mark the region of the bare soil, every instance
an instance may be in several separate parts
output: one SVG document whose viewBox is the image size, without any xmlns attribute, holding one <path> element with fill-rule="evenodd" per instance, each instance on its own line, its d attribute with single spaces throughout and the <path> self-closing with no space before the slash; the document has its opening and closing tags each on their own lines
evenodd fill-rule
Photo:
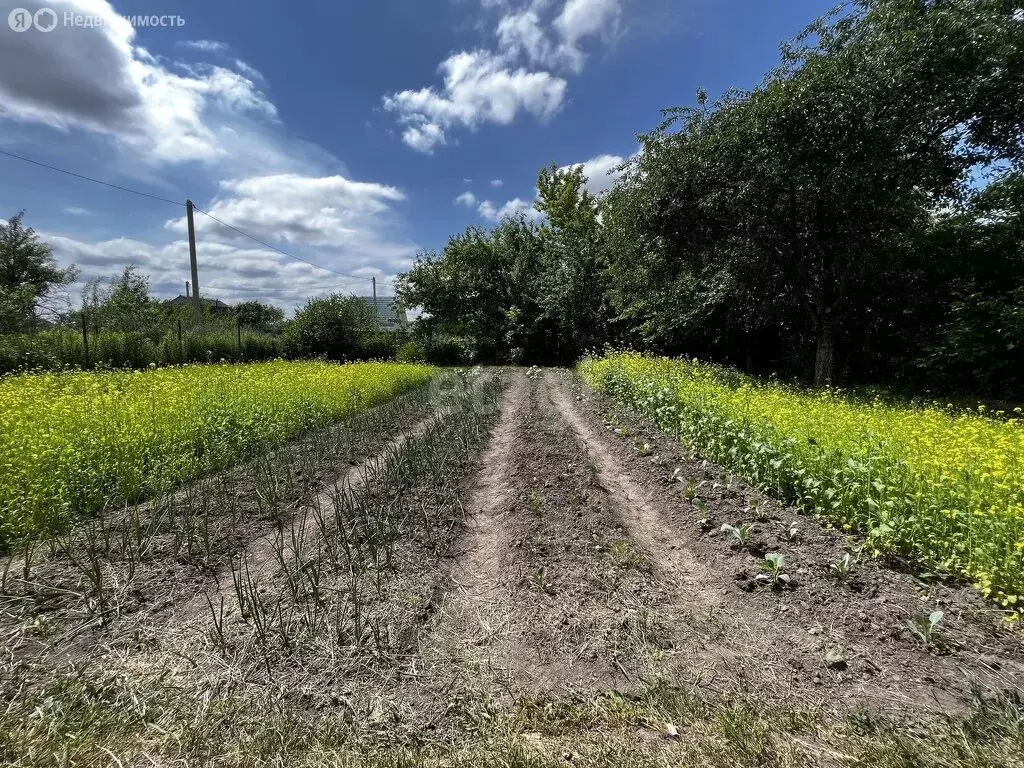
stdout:
<svg viewBox="0 0 1024 768">
<path fill-rule="evenodd" d="M 865 556 L 859 557 L 849 579 L 842 584 L 831 570 L 852 543 L 841 533 L 785 507 L 707 462 L 691 456 L 667 436 L 584 388 L 566 374 L 549 374 L 546 381 L 555 403 L 585 443 L 599 469 L 599 480 L 617 504 L 630 531 L 651 553 L 663 577 L 674 583 L 679 603 L 704 612 L 704 634 L 719 621 L 716 645 L 733 673 L 743 666 L 749 683 L 767 693 L 905 711 L 921 709 L 953 710 L 971 700 L 974 690 L 1019 690 L 1024 680 L 1024 657 L 1019 635 L 1000 627 L 1000 613 L 988 606 L 969 585 L 923 580 Z M 764 553 L 782 553 L 792 582 L 780 590 L 756 581 Z M 925 648 L 907 627 L 907 621 L 938 610 L 945 612 L 933 647 Z M 750 546 L 740 550 L 720 524 L 753 526 Z M 692 482 L 704 504 L 703 511 L 683 494 Z M 798 532 L 791 540 L 787 532 L 794 522 Z M 715 674 L 728 680 L 725 669 Z"/>
<path fill-rule="evenodd" d="M 24 740 L 39 739 L 30 714 L 81 683 L 102 703 L 102 717 L 78 694 L 93 719 L 133 713 L 96 733 L 74 721 L 81 754 L 119 754 L 121 764 L 626 765 L 1012 765 L 1024 754 L 1024 643 L 969 586 L 931 578 L 856 553 L 856 541 L 772 500 L 585 387 L 569 371 L 507 370 L 498 412 L 480 416 L 489 436 L 456 425 L 442 395 L 395 408 L 391 428 L 316 461 L 279 464 L 310 476 L 293 483 L 273 520 L 259 513 L 268 482 L 254 479 L 258 462 L 225 474 L 237 500 L 203 567 L 171 549 L 170 532 L 146 556 L 105 622 L 90 621 L 82 570 L 62 557 L 40 554 L 34 582 L 0 591 L 0 637 L 8 641 L 9 667 L 0 666 L 0 691 L 14 698 L 1 725 L 18 735 L 9 747 L 0 732 L 0 758 L 24 760 Z M 302 612 L 321 604 L 287 581 L 324 564 L 338 534 L 317 521 L 340 499 L 328 486 L 376 488 L 391 469 L 371 457 L 404 452 L 402 462 L 421 465 L 421 475 L 399 493 L 360 500 L 388 513 L 398 537 L 385 563 L 347 556 L 366 565 L 362 574 L 326 569 L 314 581 L 326 609 L 362 628 L 348 638 L 330 637 Z M 294 636 L 258 655 L 254 622 L 231 598 L 242 561 L 256 574 L 253 599 L 294 615 Z M 945 617 L 928 645 L 913 635 L 906 622 L 940 609 Z M 763 557 L 781 553 L 788 582 L 767 580 Z M 721 529 L 723 523 L 751 526 L 745 547 Z M 344 545 L 363 553 L 369 533 L 352 528 Z M 840 581 L 832 567 L 852 552 L 850 577 Z M 64 673 L 67 660 L 77 664 L 73 686 Z M 26 715 L 12 714 L 23 699 Z M 107 564 L 112 579 L 125 574 Z"/>
</svg>

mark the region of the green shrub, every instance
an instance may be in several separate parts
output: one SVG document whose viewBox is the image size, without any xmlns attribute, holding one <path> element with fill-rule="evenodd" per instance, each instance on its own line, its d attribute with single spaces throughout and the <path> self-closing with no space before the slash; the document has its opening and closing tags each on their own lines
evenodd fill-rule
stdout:
<svg viewBox="0 0 1024 768">
<path fill-rule="evenodd" d="M 409 341 L 404 344 L 396 351 L 396 361 L 404 363 L 425 362 L 427 356 L 423 345 L 417 341 Z"/>
</svg>

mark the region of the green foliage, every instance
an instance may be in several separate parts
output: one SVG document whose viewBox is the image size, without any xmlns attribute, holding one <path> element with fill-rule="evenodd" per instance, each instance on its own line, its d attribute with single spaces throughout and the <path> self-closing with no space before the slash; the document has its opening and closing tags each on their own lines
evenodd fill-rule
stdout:
<svg viewBox="0 0 1024 768">
<path fill-rule="evenodd" d="M 284 311 L 279 307 L 254 300 L 238 303 L 232 307 L 232 312 L 236 320 L 243 328 L 261 333 L 272 334 L 281 332 L 285 324 L 285 318 Z"/>
<path fill-rule="evenodd" d="M 60 289 L 75 280 L 75 269 L 59 269 L 49 245 L 41 241 L 33 230 L 22 225 L 23 211 L 0 225 L 0 333 L 21 332 L 38 326 L 41 319 L 55 319 L 64 310 L 59 301 Z"/>
<path fill-rule="evenodd" d="M 739 548 L 744 549 L 749 546 L 752 533 L 752 527 L 746 523 L 740 523 L 737 525 L 723 524 L 720 529 L 721 532 L 731 534 L 735 544 Z"/>
<path fill-rule="evenodd" d="M 940 644 L 940 639 L 938 629 L 944 617 L 944 612 L 936 611 L 929 614 L 915 614 L 911 619 L 907 620 L 906 624 L 913 637 L 926 648 L 930 648 Z"/>
<path fill-rule="evenodd" d="M 356 359 L 362 357 L 363 345 L 376 328 L 376 318 L 373 308 L 364 301 L 353 296 L 347 297 L 340 294 L 333 294 L 327 297 L 311 299 L 297 313 L 285 332 L 286 348 L 291 355 L 298 357 L 320 357 L 340 361 Z"/>
<path fill-rule="evenodd" d="M 161 366 L 225 361 L 250 362 L 269 360 L 283 356 L 284 346 L 281 337 L 242 331 L 240 348 L 238 330 L 230 328 L 199 334 L 183 331 L 180 341 L 175 328 L 170 328 L 153 341 L 154 329 L 150 328 L 148 333 L 108 331 L 90 332 L 88 357 L 81 331 L 59 328 L 35 333 L 0 336 L 0 374 L 32 370 L 57 370 L 65 368 L 144 368 L 154 365 Z"/>
<path fill-rule="evenodd" d="M 83 305 L 82 309 L 89 327 L 97 333 L 100 329 L 122 333 L 150 333 L 158 324 L 160 317 L 159 304 L 150 295 L 149 278 L 132 265 L 124 268 L 122 273 L 105 281 L 97 277 L 88 281 L 83 292 Z M 80 315 L 75 319 L 80 323 Z"/>
<path fill-rule="evenodd" d="M 774 588 L 779 589 L 791 586 L 791 577 L 784 571 L 786 564 L 786 559 L 782 554 L 776 553 L 767 553 L 760 563 L 762 573 L 757 574 L 754 581 L 767 582 Z"/>
<path fill-rule="evenodd" d="M 404 305 L 424 309 L 427 337 L 437 333 L 470 338 L 473 362 L 527 362 L 538 356 L 551 354 L 551 339 L 544 326 L 540 298 L 541 239 L 536 227 L 521 217 L 504 220 L 491 232 L 473 228 L 452 237 L 440 253 L 427 252 L 420 255 L 411 270 L 400 278 L 396 293 Z"/>
<path fill-rule="evenodd" d="M 405 363 L 422 362 L 426 362 L 426 351 L 423 345 L 417 341 L 409 341 L 402 345 L 397 351 L 395 358 L 397 362 Z"/>
<path fill-rule="evenodd" d="M 428 334 L 438 331 L 473 339 L 473 361 L 525 364 L 571 363 L 587 349 L 599 347 L 606 338 L 609 306 L 604 289 L 598 201 L 583 188 L 586 180 L 581 169 L 562 170 L 553 166 L 539 172 L 537 209 L 548 217 L 543 225 L 536 225 L 523 216 L 506 219 L 490 232 L 473 228 L 451 238 L 441 253 L 421 253 L 412 269 L 400 278 L 398 294 L 406 306 L 422 307 L 426 316 L 420 323 L 428 328 Z"/>
<path fill-rule="evenodd" d="M 457 337 L 445 335 L 433 337 L 428 343 L 426 347 L 427 362 L 433 365 L 444 366 L 457 366 L 466 365 L 471 362 L 473 345 L 471 341 L 463 337 Z"/>
<path fill-rule="evenodd" d="M 272 362 L 241 366 L 205 365 L 135 371 L 30 374 L 0 379 L 0 543 L 36 532 L 57 528 L 74 515 L 88 513 L 169 488 L 210 470 L 222 469 L 314 427 L 319 427 L 430 381 L 434 373 L 430 367 L 381 363 L 360 363 L 341 366 L 315 362 Z"/>
<path fill-rule="evenodd" d="M 537 210 L 547 216 L 539 230 L 541 242 L 541 303 L 544 318 L 554 328 L 560 361 L 575 362 L 585 351 L 600 347 L 607 338 L 610 308 L 607 296 L 607 274 L 602 246 L 602 229 L 599 224 L 600 202 L 584 188 L 587 181 L 581 166 L 561 169 L 553 164 L 539 173 Z"/>
<path fill-rule="evenodd" d="M 807 391 L 753 380 L 735 373 L 692 361 L 646 358 L 630 352 L 583 361 L 579 370 L 590 384 L 647 416 L 701 454 L 746 477 L 751 482 L 848 531 L 865 534 L 864 548 L 872 554 L 895 553 L 941 572 L 967 575 L 984 595 L 1016 610 L 1024 593 L 1024 432 L 1019 410 L 992 420 L 985 411 L 956 413 L 938 403 L 911 407 L 888 405 L 876 399 L 863 402 L 835 390 Z"/>
<path fill-rule="evenodd" d="M 846 552 L 838 562 L 830 565 L 830 572 L 842 583 L 846 583 L 849 579 L 853 571 L 854 561 L 850 553 Z"/>
<path fill-rule="evenodd" d="M 782 50 L 781 61 L 755 89 L 727 91 L 716 100 L 699 91 L 694 105 L 667 109 L 662 125 L 641 137 L 641 148 L 610 192 L 597 200 L 587 192 L 581 168 L 542 168 L 535 207 L 544 218 L 536 225 L 522 218 L 453 237 L 441 253 L 426 253 L 403 279 L 406 304 L 423 307 L 436 331 L 470 336 L 478 360 L 545 364 L 572 361 L 584 351 L 622 342 L 658 353 L 698 355 L 754 372 L 793 374 L 804 380 L 863 382 L 1019 397 L 1023 386 L 1017 361 L 1022 338 L 1021 170 L 1024 164 L 1024 27 L 1014 6 L 1001 0 L 857 0 L 815 22 Z"/>
<path fill-rule="evenodd" d="M 394 360 L 405 338 L 405 334 L 399 332 L 371 331 L 364 334 L 359 343 L 358 358 L 366 360 Z"/>
</svg>

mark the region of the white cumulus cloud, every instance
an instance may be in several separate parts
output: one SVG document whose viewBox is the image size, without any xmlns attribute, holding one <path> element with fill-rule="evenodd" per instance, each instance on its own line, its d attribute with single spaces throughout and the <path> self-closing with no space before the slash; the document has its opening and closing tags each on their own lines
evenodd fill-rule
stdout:
<svg viewBox="0 0 1024 768">
<path fill-rule="evenodd" d="M 39 123 L 64 131 L 76 127 L 109 135 L 151 162 L 215 161 L 229 153 L 228 137 L 215 129 L 234 116 L 251 114 L 273 122 L 277 111 L 249 77 L 232 70 L 213 65 L 167 67 L 135 44 L 135 29 L 104 0 L 46 0 L 45 4 L 62 18 L 65 13 L 101 18 L 103 24 L 89 29 L 58 24 L 50 34 L 7 34 L 0 46 L 0 118 Z M 33 12 L 43 6 L 38 0 L 0 0 L 0 17 L 5 17 L 16 4 Z"/>
<path fill-rule="evenodd" d="M 488 200 L 482 201 L 478 207 L 479 214 L 488 221 L 497 222 L 509 217 L 525 214 L 528 219 L 538 220 L 542 215 L 534 209 L 532 201 L 523 200 L 519 198 L 515 198 L 499 206 Z"/>
<path fill-rule="evenodd" d="M 227 66 L 154 57 L 136 43 L 135 29 L 104 0 L 0 0 L 0 20 L 16 5 L 33 12 L 44 4 L 62 18 L 65 12 L 102 19 L 94 28 L 59 26 L 50 33 L 3 34 L 0 43 L 0 133 L 11 123 L 42 144 L 54 141 L 53 129 L 72 147 L 91 136 L 109 137 L 114 167 L 139 169 L 137 178 L 150 185 L 168 165 L 197 164 L 190 173 L 197 189 L 216 187 L 217 193 L 196 203 L 225 222 L 299 258 L 367 279 L 376 275 L 381 288 L 411 264 L 418 246 L 403 236 L 400 208 L 406 196 L 398 187 L 350 178 L 337 158 L 313 145 L 287 138 L 273 103 L 256 83 L 265 79 L 241 59 L 226 59 Z M 345 279 L 291 259 L 197 213 L 201 282 L 205 294 L 223 299 L 268 298 L 285 304 L 341 288 Z M 109 275 L 132 263 L 150 274 L 155 295 L 166 297 L 180 293 L 189 271 L 184 218 L 155 227 L 151 241 L 107 236 L 121 225 L 96 212 L 61 207 L 65 225 L 43 233 L 62 264 L 78 264 L 84 278 Z M 191 41 L 178 47 L 183 55 L 224 54 L 229 48 L 214 41 Z M 89 164 L 91 153 L 83 153 L 76 170 L 112 179 L 110 167 Z M 146 231 L 146 223 L 129 222 L 132 231 Z"/>
<path fill-rule="evenodd" d="M 438 65 L 443 84 L 388 94 L 382 99 L 385 109 L 396 114 L 403 129 L 402 140 L 413 150 L 429 154 L 438 146 L 448 143 L 449 133 L 456 128 L 475 129 L 484 123 L 511 124 L 522 111 L 543 120 L 556 113 L 564 102 L 568 85 L 561 72 L 579 74 L 585 65 L 586 55 L 582 46 L 587 39 L 611 40 L 621 29 L 621 0 L 566 0 L 553 18 L 548 0 L 534 0 L 517 9 L 512 9 L 509 3 L 489 3 L 488 9 L 500 8 L 502 14 L 494 31 L 495 49 L 480 48 L 454 53 Z"/>
<path fill-rule="evenodd" d="M 431 87 L 403 91 L 384 97 L 385 109 L 397 113 L 400 122 L 406 126 L 402 137 L 406 144 L 420 152 L 431 152 L 436 145 L 447 143 L 446 131 L 457 126 L 473 129 L 485 122 L 510 124 L 521 110 L 546 119 L 562 105 L 567 82 L 546 72 L 531 72 L 524 68 L 510 69 L 503 58 L 487 51 L 456 52 L 439 66 L 444 82 L 440 89 Z"/>
</svg>

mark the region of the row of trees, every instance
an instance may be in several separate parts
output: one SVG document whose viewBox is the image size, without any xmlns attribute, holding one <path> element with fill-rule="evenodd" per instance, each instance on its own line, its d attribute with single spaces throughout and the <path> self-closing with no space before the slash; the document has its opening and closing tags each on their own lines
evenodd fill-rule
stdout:
<svg viewBox="0 0 1024 768">
<path fill-rule="evenodd" d="M 21 213 L 0 226 L 0 373 L 27 367 L 58 367 L 66 365 L 94 365 L 131 366 L 225 359 L 265 359 L 271 357 L 323 357 L 336 360 L 392 358 L 408 340 L 406 333 L 381 331 L 375 307 L 363 299 L 338 294 L 311 299 L 288 320 L 282 308 L 258 301 L 243 302 L 226 309 L 205 301 L 203 331 L 193 328 L 193 305 L 155 299 L 151 293 L 149 277 L 132 265 L 110 278 L 93 278 L 84 285 L 80 307 L 73 310 L 67 288 L 78 278 L 74 268 L 59 268 L 50 248 L 31 228 L 24 227 Z"/>
<path fill-rule="evenodd" d="M 178 320 L 193 321 L 193 308 L 155 299 L 151 294 L 149 277 L 134 266 L 125 267 L 121 273 L 107 278 L 96 277 L 85 282 L 80 309 L 74 308 L 67 288 L 79 277 L 75 267 L 60 268 L 50 247 L 32 228 L 24 226 L 22 211 L 5 222 L 0 221 L 0 334 L 21 334 L 64 326 L 82 327 L 83 318 L 92 331 L 135 332 L 158 336 Z M 230 313 L 217 316 L 209 305 L 204 308 L 204 320 L 214 323 L 237 323 L 252 331 L 270 334 L 280 333 L 285 325 L 285 313 L 280 307 L 256 301 L 248 301 L 231 307 Z"/>
<path fill-rule="evenodd" d="M 405 302 L 423 307 L 435 329 L 471 336 L 480 360 L 565 363 L 604 343 L 627 344 L 670 354 L 695 354 L 758 372 L 797 375 L 820 384 L 838 380 L 1018 397 L 1024 385 L 1020 351 L 1024 341 L 1024 180 L 1024 13 L 1005 0 L 859 0 L 817 21 L 783 50 L 780 64 L 752 91 L 730 91 L 715 102 L 699 92 L 696 106 L 665 110 L 665 122 L 641 138 L 641 150 L 609 193 L 599 200 L 586 192 L 581 170 L 543 169 L 538 180 L 539 225 L 524 217 L 504 221 L 490 232 L 474 228 L 452 238 L 442 251 L 423 253 L 400 285 Z"/>
</svg>

